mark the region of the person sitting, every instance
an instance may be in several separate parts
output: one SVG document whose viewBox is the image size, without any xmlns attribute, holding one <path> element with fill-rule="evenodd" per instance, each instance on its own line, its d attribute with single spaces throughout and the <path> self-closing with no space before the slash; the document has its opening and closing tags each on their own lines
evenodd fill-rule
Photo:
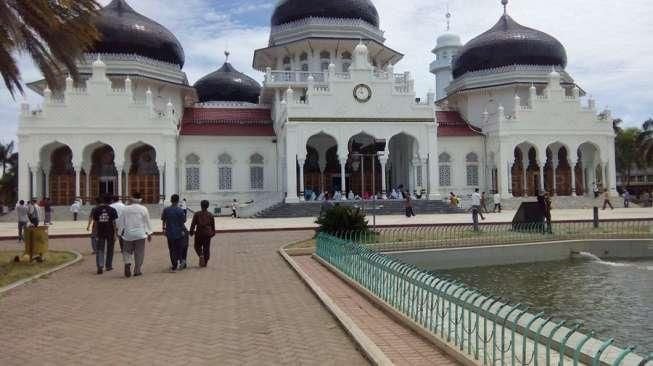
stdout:
<svg viewBox="0 0 653 366">
<path fill-rule="evenodd" d="M 393 188 L 390 196 L 390 199 L 398 199 L 398 195 L 396 190 L 394 189 Z"/>
<path fill-rule="evenodd" d="M 318 201 L 324 201 L 326 196 L 327 196 L 327 192 L 322 192 L 317 198 Z"/>
<path fill-rule="evenodd" d="M 350 200 L 354 200 L 355 198 L 355 196 L 352 190 L 350 190 L 347 196 L 347 199 Z"/>
<path fill-rule="evenodd" d="M 333 195 L 333 200 L 336 201 L 341 201 L 342 199 L 342 195 L 340 191 L 335 191 Z"/>
<path fill-rule="evenodd" d="M 315 201 L 317 198 L 316 193 L 313 191 L 311 191 L 311 194 L 309 200 L 311 201 Z"/>
</svg>

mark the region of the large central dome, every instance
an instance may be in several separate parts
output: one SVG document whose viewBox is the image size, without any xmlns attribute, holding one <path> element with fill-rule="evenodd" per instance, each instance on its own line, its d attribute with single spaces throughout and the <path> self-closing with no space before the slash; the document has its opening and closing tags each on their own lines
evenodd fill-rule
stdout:
<svg viewBox="0 0 653 366">
<path fill-rule="evenodd" d="M 557 39 L 543 32 L 520 25 L 505 13 L 494 27 L 468 42 L 460 51 L 454 63 L 453 76 L 457 78 L 469 72 L 513 65 L 540 65 L 565 67 L 567 63 L 567 55 L 564 47 Z"/>
<path fill-rule="evenodd" d="M 379 26 L 379 16 L 377 10 L 370 0 L 280 0 L 276 7 L 271 19 L 271 25 L 276 26 L 311 17 L 354 19 L 361 19 L 377 27 Z"/>
<path fill-rule="evenodd" d="M 183 67 L 185 59 L 183 48 L 177 38 L 167 29 L 158 23 L 138 13 L 127 4 L 125 0 L 114 0 L 109 4 L 99 11 L 99 16 L 95 24 L 101 35 L 100 39 L 88 52 L 100 53 L 135 54 L 170 63 Z"/>
<path fill-rule="evenodd" d="M 225 62 L 221 68 L 197 81 L 194 86 L 198 95 L 199 102 L 239 102 L 258 103 L 259 96 L 261 92 L 261 88 L 260 84 L 250 77 L 236 70 L 229 62 Z"/>
</svg>

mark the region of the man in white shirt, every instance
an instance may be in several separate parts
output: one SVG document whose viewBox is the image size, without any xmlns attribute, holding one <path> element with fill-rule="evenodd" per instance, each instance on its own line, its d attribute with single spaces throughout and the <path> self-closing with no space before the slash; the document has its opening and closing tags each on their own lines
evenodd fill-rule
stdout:
<svg viewBox="0 0 653 366">
<path fill-rule="evenodd" d="M 471 207 L 473 218 L 474 223 L 474 227 L 477 232 L 478 228 L 477 225 L 478 223 L 478 215 L 480 215 L 481 219 L 485 221 L 485 218 L 482 213 L 481 210 L 481 196 L 477 187 L 472 195 L 472 209 Z"/>
<path fill-rule="evenodd" d="M 71 204 L 70 210 L 73 214 L 73 221 L 77 221 L 79 212 L 81 211 L 81 201 L 78 199 L 76 199 L 72 205 Z"/>
<path fill-rule="evenodd" d="M 138 276 L 142 275 L 141 269 L 144 259 L 145 240 L 151 242 L 151 236 L 153 232 L 151 226 L 149 213 L 146 207 L 140 204 L 142 200 L 140 193 L 134 193 L 127 206 L 123 209 L 117 225 L 120 229 L 123 240 L 123 256 L 125 264 L 124 273 L 126 277 L 131 277 L 131 266 L 134 261 L 134 276 Z"/>
<path fill-rule="evenodd" d="M 123 250 L 123 240 L 121 236 L 122 229 L 118 226 L 120 217 L 121 217 L 122 213 L 122 212 L 126 206 L 125 205 L 120 199 L 120 197 L 116 196 L 113 197 L 113 203 L 109 206 L 116 210 L 118 217 L 116 221 L 116 225 L 118 234 L 118 239 L 121 252 L 122 254 Z M 107 249 L 107 256 L 109 256 L 108 251 Z M 113 244 L 112 247 L 113 249 Z"/>
<path fill-rule="evenodd" d="M 495 191 L 493 198 L 494 207 L 493 212 L 496 212 L 498 208 L 498 212 L 501 213 L 502 209 L 501 204 L 501 196 L 498 191 Z"/>
<path fill-rule="evenodd" d="M 18 240 L 19 242 L 24 239 L 23 232 L 29 220 L 28 215 L 28 209 L 23 200 L 20 200 L 15 209 L 16 211 L 18 222 Z"/>
</svg>

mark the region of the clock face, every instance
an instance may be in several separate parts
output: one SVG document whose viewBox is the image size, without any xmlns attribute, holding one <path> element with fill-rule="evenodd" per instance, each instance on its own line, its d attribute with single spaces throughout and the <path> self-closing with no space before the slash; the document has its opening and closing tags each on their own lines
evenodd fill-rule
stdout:
<svg viewBox="0 0 653 366">
<path fill-rule="evenodd" d="M 355 99 L 359 102 L 363 103 L 368 102 L 371 98 L 372 94 L 371 89 L 370 87 L 364 84 L 359 84 L 354 88 L 354 92 L 353 92 Z"/>
</svg>

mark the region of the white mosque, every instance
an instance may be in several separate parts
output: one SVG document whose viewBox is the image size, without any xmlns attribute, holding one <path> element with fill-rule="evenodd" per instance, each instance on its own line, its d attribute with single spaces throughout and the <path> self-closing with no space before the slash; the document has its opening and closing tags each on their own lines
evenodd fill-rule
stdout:
<svg viewBox="0 0 653 366">
<path fill-rule="evenodd" d="M 183 70 L 185 60 L 183 48 L 174 35 L 160 24 L 134 11 L 125 0 L 114 0 L 102 10 L 96 25 L 103 36 L 80 64 L 81 80 L 66 78 L 64 90 L 51 90 L 43 79 L 28 85 L 44 97 L 41 107 L 22 104 L 18 134 L 20 154 L 19 199 L 48 196 L 58 205 L 69 205 L 77 196 L 86 200 L 104 194 L 125 195 L 141 191 L 147 203 L 155 203 L 177 192 L 193 203 L 206 198 L 213 202 L 254 201 L 261 209 L 279 202 L 297 203 L 313 192 L 334 191 L 383 194 L 400 185 L 424 199 L 440 200 L 450 192 L 467 193 L 478 187 L 485 191 L 497 191 L 505 198 L 532 196 L 543 189 L 559 196 L 584 196 L 595 182 L 616 194 L 614 135 L 609 113 L 597 113 L 593 99 L 581 102 L 585 92 L 566 71 L 566 49 L 554 37 L 519 24 L 505 12 L 491 29 L 464 44 L 456 34 L 446 33 L 438 37 L 430 69 L 437 82 L 436 92 L 423 97 L 416 96 L 411 73 L 393 70 L 404 55 L 386 45 L 377 10 L 370 0 L 280 0 L 272 16 L 268 46 L 253 51 L 253 67 L 265 74 L 261 85 L 226 62 L 219 69 L 190 86 Z M 381 151 L 375 152 L 378 140 L 387 142 Z"/>
</svg>

